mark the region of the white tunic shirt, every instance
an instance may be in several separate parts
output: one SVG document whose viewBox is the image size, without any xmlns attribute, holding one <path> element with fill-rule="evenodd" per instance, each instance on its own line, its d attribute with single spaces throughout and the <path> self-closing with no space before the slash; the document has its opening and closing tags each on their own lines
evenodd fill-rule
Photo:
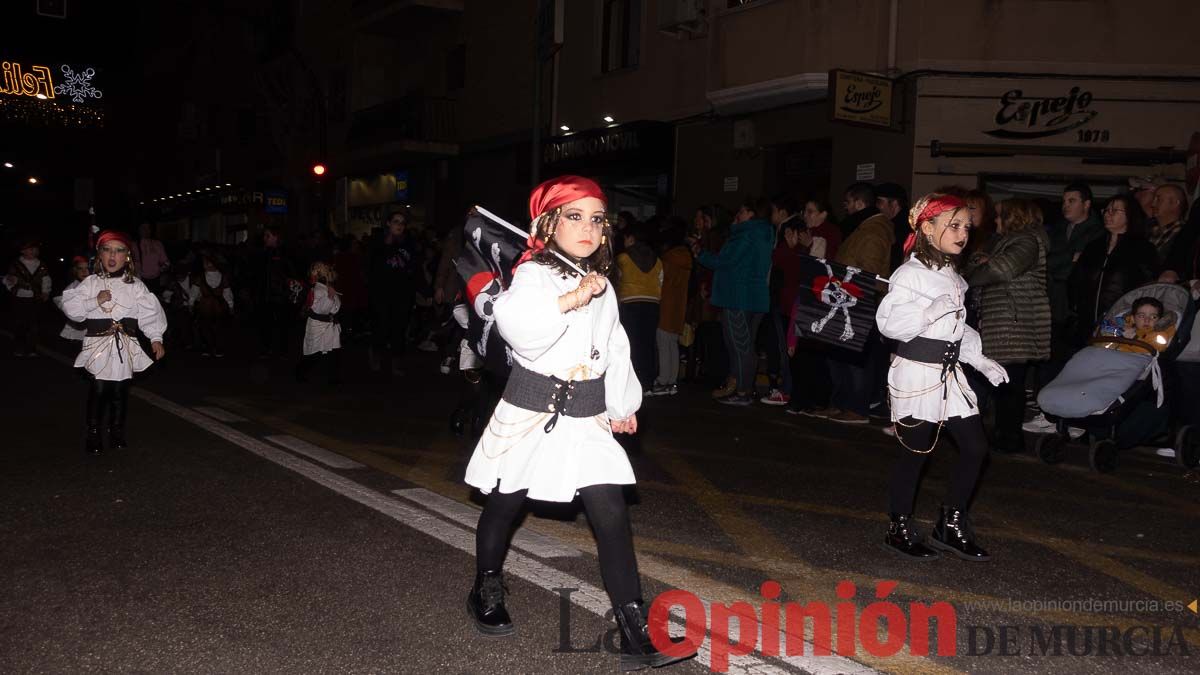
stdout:
<svg viewBox="0 0 1200 675">
<path fill-rule="evenodd" d="M 310 317 L 306 319 L 305 333 L 303 343 L 303 354 L 307 356 L 316 353 L 326 353 L 341 347 L 340 340 L 341 326 L 337 323 L 320 321 Z M 311 290 L 313 301 L 309 308 L 315 314 L 337 314 L 340 310 L 341 301 L 340 295 L 335 292 L 333 298 L 329 298 L 328 287 L 321 283 L 316 283 Z"/>
<path fill-rule="evenodd" d="M 103 278 L 93 274 L 84 279 L 77 287 L 64 291 L 62 308 L 67 317 L 76 322 L 91 319 L 118 320 L 131 317 L 137 319 L 139 330 L 152 342 L 161 342 L 167 326 L 167 320 L 157 297 L 149 291 L 141 280 L 135 278 L 132 283 L 125 283 L 124 277 Z M 142 349 L 136 338 L 118 332 L 114 335 L 86 337 L 74 366 L 84 368 L 98 379 L 117 381 L 130 379 L 133 373 L 143 371 L 154 362 Z M 96 301 L 101 290 L 110 290 L 112 299 L 101 306 Z"/>
<path fill-rule="evenodd" d="M 904 342 L 920 337 L 953 342 L 962 339 L 959 360 L 973 366 L 981 363 L 983 357 L 980 337 L 974 329 L 966 325 L 964 311 L 944 316 L 931 324 L 926 321 L 924 312 L 938 296 L 949 295 L 962 305 L 968 285 L 952 267 L 945 267 L 935 270 L 928 267 L 913 256 L 890 276 L 891 286 L 877 309 L 876 319 L 879 330 L 886 337 Z M 888 377 L 889 395 L 893 422 L 908 417 L 933 422 L 943 421 L 951 417 L 966 417 L 978 414 L 976 398 L 958 364 L 947 379 L 948 389 L 941 382 L 941 365 L 921 363 L 893 355 Z"/>
<path fill-rule="evenodd" d="M 509 289 L 499 295 L 494 306 L 496 326 L 512 349 L 514 361 L 531 371 L 568 380 L 582 380 L 605 376 L 606 412 L 591 418 L 560 416 L 549 434 L 543 428 L 551 414 L 522 409 L 501 399 L 467 467 L 465 481 L 487 494 L 498 486 L 503 494 L 528 489 L 528 498 L 556 502 L 570 502 L 579 488 L 601 484 L 631 484 L 636 481 L 629 460 L 610 430 L 609 419 L 625 420 L 635 414 L 641 405 L 642 388 L 631 366 L 629 341 L 618 317 L 618 302 L 611 284 L 585 307 L 561 314 L 557 298 L 578 288 L 579 278 L 564 275 L 549 266 L 530 261 L 519 266 Z"/>
<path fill-rule="evenodd" d="M 74 341 L 82 341 L 86 332 L 84 329 L 80 329 L 69 323 L 65 323 L 60 333 L 60 337 Z M 80 280 L 74 280 L 64 288 L 64 293 L 79 286 L 81 282 Z M 61 294 L 53 299 L 55 306 L 62 310 L 63 308 L 63 298 Z"/>
</svg>

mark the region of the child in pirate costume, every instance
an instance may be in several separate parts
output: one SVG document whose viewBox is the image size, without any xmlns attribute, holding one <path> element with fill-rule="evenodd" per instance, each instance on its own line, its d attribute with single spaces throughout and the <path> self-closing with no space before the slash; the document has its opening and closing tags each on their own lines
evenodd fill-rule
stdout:
<svg viewBox="0 0 1200 675">
<path fill-rule="evenodd" d="M 166 317 L 158 300 L 136 276 L 130 256 L 131 244 L 127 234 L 107 230 L 98 236 L 96 272 L 63 294 L 63 311 L 70 320 L 84 322 L 86 331 L 81 351 L 74 366 L 84 368 L 92 377 L 87 406 L 85 451 L 95 455 L 102 451 L 100 425 L 105 413 L 109 413 L 109 447 L 126 448 L 124 434 L 129 386 L 133 373 L 142 371 L 154 363 L 141 348 L 137 338 L 140 332 L 149 339 L 155 360 L 165 356 L 162 339 L 167 326 Z"/>
<path fill-rule="evenodd" d="M 922 543 L 912 526 L 912 513 L 922 468 L 943 432 L 949 432 L 958 446 L 959 456 L 951 477 L 950 493 L 941 507 L 940 517 L 928 542 L 930 546 L 969 561 L 989 561 L 989 554 L 976 544 L 967 510 L 988 446 L 973 393 L 963 373 L 960 361 L 972 366 L 996 386 L 1008 380 L 1004 367 L 983 355 L 979 334 L 965 323 L 964 298 L 968 285 L 956 271 L 954 261 L 963 250 L 969 237 L 969 216 L 964 202 L 956 197 L 934 193 L 919 200 L 909 213 L 910 234 L 903 251 L 910 257 L 890 276 L 890 289 L 878 307 L 876 319 L 881 334 L 898 342 L 888 374 L 889 401 L 902 451 L 892 471 L 889 488 L 890 524 L 884 543 L 889 549 L 915 560 L 935 559 L 939 554 Z"/>
<path fill-rule="evenodd" d="M 328 377 L 331 385 L 338 382 L 340 340 L 341 330 L 338 314 L 341 308 L 341 296 L 332 285 L 337 276 L 330 266 L 323 262 L 314 262 L 310 269 L 310 288 L 305 304 L 306 320 L 301 361 L 297 369 L 297 379 L 303 382 L 318 360 L 324 358 L 328 365 Z"/>
<path fill-rule="evenodd" d="M 75 256 L 72 260 L 72 280 L 64 289 L 64 293 L 79 286 L 90 274 L 88 259 L 82 256 Z M 84 322 L 67 319 L 60 333 L 61 338 L 71 343 L 81 343 L 86 333 L 86 326 Z M 63 307 L 63 299 L 61 294 L 53 299 L 55 306 L 61 311 Z"/>
<path fill-rule="evenodd" d="M 39 258 L 40 246 L 36 240 L 28 240 L 21 245 L 20 256 L 10 267 L 3 279 L 4 286 L 15 296 L 13 301 L 14 335 L 16 344 L 14 352 L 15 356 L 37 356 L 36 344 L 37 340 L 38 316 L 43 303 L 50 297 L 52 282 L 49 272 Z"/>
<path fill-rule="evenodd" d="M 530 194 L 530 248 L 517 266 L 511 284 L 494 302 L 495 325 L 513 353 L 512 372 L 501 399 L 467 467 L 465 481 L 489 495 L 477 527 L 477 574 L 466 604 L 479 631 L 487 635 L 509 635 L 514 629 L 505 605 L 506 588 L 501 571 L 511 531 L 526 499 L 571 503 L 579 495 L 597 540 L 601 573 L 621 633 L 621 665 L 624 670 L 658 667 L 683 659 L 660 654 L 650 642 L 623 486 L 635 483 L 632 467 L 613 433 L 635 433 L 643 389 L 632 369 L 629 340 L 619 320 L 617 299 L 605 276 L 612 262 L 612 233 L 605 214 L 606 199 L 598 185 L 585 177 L 565 176 L 541 184 Z M 582 277 L 553 254 L 562 254 L 587 273 Z"/>
</svg>

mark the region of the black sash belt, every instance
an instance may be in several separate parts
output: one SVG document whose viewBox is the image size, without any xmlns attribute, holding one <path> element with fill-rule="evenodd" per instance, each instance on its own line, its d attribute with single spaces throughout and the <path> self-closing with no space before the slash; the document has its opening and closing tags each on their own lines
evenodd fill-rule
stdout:
<svg viewBox="0 0 1200 675">
<path fill-rule="evenodd" d="M 936 365 L 941 367 L 940 379 L 943 384 L 943 400 L 948 396 L 948 381 L 955 372 L 955 367 L 959 361 L 961 345 L 961 339 L 953 342 L 922 337 L 918 336 L 907 342 L 897 343 L 895 354 L 901 357 L 916 362 Z"/>
<path fill-rule="evenodd" d="M 592 417 L 604 413 L 606 409 L 604 376 L 595 379 L 566 381 L 555 377 L 535 373 L 515 363 L 502 398 L 513 405 L 526 410 L 554 413 L 543 429 L 547 434 L 554 428 L 560 414 L 580 418 Z"/>
<path fill-rule="evenodd" d="M 307 317 L 319 321 L 329 323 L 339 323 L 338 315 L 334 314 L 320 314 L 315 312 L 311 310 L 307 310 Z"/>
<path fill-rule="evenodd" d="M 98 337 L 113 336 L 119 359 L 123 364 L 123 348 L 120 337 L 122 333 L 134 339 L 139 335 L 138 320 L 133 317 L 126 317 L 118 320 L 108 319 L 85 319 L 86 337 Z"/>
</svg>

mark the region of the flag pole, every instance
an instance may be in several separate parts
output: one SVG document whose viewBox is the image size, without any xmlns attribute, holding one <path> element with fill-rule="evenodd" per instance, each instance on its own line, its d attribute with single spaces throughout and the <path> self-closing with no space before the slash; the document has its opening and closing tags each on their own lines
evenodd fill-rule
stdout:
<svg viewBox="0 0 1200 675">
<path fill-rule="evenodd" d="M 474 209 L 481 214 L 525 239 L 529 237 L 528 232 L 523 231 L 500 217 L 481 206 L 475 204 Z M 586 276 L 586 273 L 574 263 L 557 251 L 551 249 L 547 249 L 557 257 L 565 264 L 582 276 Z"/>
</svg>

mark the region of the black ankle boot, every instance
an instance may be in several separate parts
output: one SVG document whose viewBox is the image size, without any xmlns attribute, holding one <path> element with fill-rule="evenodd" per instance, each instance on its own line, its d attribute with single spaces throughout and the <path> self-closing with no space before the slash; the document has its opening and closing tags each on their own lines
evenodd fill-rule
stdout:
<svg viewBox="0 0 1200 675">
<path fill-rule="evenodd" d="M 942 505 L 940 518 L 928 543 L 933 547 L 948 552 L 963 560 L 974 561 L 990 561 L 990 555 L 983 549 L 975 544 L 973 530 L 967 513 L 963 510 Z"/>
<path fill-rule="evenodd" d="M 899 553 L 910 559 L 917 561 L 933 560 L 939 557 L 938 553 L 923 544 L 919 535 L 913 526 L 911 515 L 891 513 L 889 525 L 884 544 L 889 550 Z"/>
<path fill-rule="evenodd" d="M 639 599 L 615 608 L 613 612 L 620 630 L 621 642 L 621 651 L 620 660 L 621 670 L 626 672 L 640 670 L 650 667 L 658 668 L 696 656 L 694 651 L 680 656 L 671 656 L 658 651 L 651 641 L 646 620 L 647 612 L 644 602 Z"/>
<path fill-rule="evenodd" d="M 85 445 L 85 453 L 92 455 L 99 455 L 102 451 L 102 444 L 99 427 L 90 425 L 86 428 Z"/>
<path fill-rule="evenodd" d="M 467 607 L 480 633 L 490 636 L 501 636 L 513 633 L 514 628 L 505 606 L 505 597 L 507 590 L 501 570 L 478 572 L 472 589 L 467 599 Z"/>
</svg>

